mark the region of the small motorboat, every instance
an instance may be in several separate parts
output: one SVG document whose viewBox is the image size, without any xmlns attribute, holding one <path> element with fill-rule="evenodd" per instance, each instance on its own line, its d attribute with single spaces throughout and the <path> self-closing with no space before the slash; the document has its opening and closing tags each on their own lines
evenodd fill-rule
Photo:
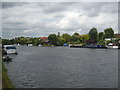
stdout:
<svg viewBox="0 0 120 90">
<path fill-rule="evenodd" d="M 115 44 L 111 43 L 109 43 L 107 47 L 109 49 L 119 49 L 119 46 Z"/>
<path fill-rule="evenodd" d="M 18 52 L 17 48 L 13 45 L 4 45 L 4 50 L 5 50 L 7 54 L 18 54 Z"/>
</svg>

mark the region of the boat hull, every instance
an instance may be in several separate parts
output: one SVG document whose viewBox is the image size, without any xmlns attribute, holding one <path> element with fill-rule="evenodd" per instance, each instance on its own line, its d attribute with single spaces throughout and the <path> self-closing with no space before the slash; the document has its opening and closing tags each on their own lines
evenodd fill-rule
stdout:
<svg viewBox="0 0 120 90">
<path fill-rule="evenodd" d="M 109 46 L 106 48 L 113 49 L 119 49 L 119 46 Z"/>
<path fill-rule="evenodd" d="M 107 47 L 103 46 L 102 47 L 96 46 L 70 46 L 70 48 L 89 48 L 102 49 L 107 49 Z"/>
</svg>

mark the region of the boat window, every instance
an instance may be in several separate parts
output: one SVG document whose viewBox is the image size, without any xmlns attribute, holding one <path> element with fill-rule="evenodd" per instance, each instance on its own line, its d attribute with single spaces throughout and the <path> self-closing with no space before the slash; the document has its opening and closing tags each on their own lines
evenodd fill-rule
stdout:
<svg viewBox="0 0 120 90">
<path fill-rule="evenodd" d="M 16 49 L 16 47 L 12 46 L 10 47 L 6 47 L 6 49 Z"/>
</svg>

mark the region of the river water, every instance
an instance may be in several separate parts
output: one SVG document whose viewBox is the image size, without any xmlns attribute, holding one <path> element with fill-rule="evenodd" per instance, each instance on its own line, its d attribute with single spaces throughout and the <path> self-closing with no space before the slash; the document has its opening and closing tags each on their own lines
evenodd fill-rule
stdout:
<svg viewBox="0 0 120 90">
<path fill-rule="evenodd" d="M 17 46 L 18 51 L 18 55 L 11 55 L 13 58 L 11 62 L 5 62 L 6 67 L 7 67 L 10 78 L 16 88 L 117 88 L 118 86 L 118 50 L 106 49 L 97 49 L 79 48 L 59 47 L 33 47 L 21 46 Z"/>
</svg>

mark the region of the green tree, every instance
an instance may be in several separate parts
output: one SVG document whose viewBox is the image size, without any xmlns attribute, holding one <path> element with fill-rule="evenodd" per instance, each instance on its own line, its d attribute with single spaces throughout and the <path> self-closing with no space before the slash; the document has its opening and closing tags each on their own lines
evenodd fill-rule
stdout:
<svg viewBox="0 0 120 90">
<path fill-rule="evenodd" d="M 105 37 L 105 36 L 104 32 L 99 32 L 98 37 L 99 39 L 98 44 L 101 45 L 105 45 L 105 39 L 104 41 Z"/>
<path fill-rule="evenodd" d="M 69 41 L 72 42 L 78 41 L 78 37 L 77 37 L 73 35 L 74 36 L 71 36 Z"/>
<path fill-rule="evenodd" d="M 105 37 L 108 38 L 113 38 L 114 36 L 114 30 L 112 28 L 108 28 L 104 30 L 105 33 Z"/>
<path fill-rule="evenodd" d="M 98 44 L 99 42 L 99 45 L 105 45 L 105 40 L 99 40 Z"/>
<path fill-rule="evenodd" d="M 105 36 L 104 32 L 99 32 L 98 36 L 99 38 L 99 40 L 104 40 Z"/>
<path fill-rule="evenodd" d="M 30 44 L 34 43 L 30 40 L 29 40 L 25 43 Z"/>
<path fill-rule="evenodd" d="M 39 38 L 33 38 L 32 40 L 34 45 L 37 46 L 39 43 L 40 45 L 40 42 Z"/>
<path fill-rule="evenodd" d="M 11 40 L 7 39 L 2 39 L 2 44 L 6 45 L 10 45 L 14 43 L 9 41 Z"/>
<path fill-rule="evenodd" d="M 69 42 L 71 36 L 69 34 L 65 33 L 64 34 L 63 33 L 61 37 L 65 39 L 65 43 Z"/>
<path fill-rule="evenodd" d="M 79 35 L 80 37 L 79 33 L 74 33 L 70 38 L 70 40 L 68 41 L 72 42 L 79 43 Z"/>
<path fill-rule="evenodd" d="M 58 44 L 59 46 L 63 46 L 64 42 L 65 44 L 65 39 L 63 38 L 58 38 Z"/>
<path fill-rule="evenodd" d="M 78 37 L 79 35 L 79 33 L 75 33 L 72 35 Z"/>
<path fill-rule="evenodd" d="M 19 39 L 18 40 L 21 45 L 23 45 L 27 44 L 26 41 L 27 43 L 27 39 L 24 37 L 19 37 Z"/>
<path fill-rule="evenodd" d="M 57 45 L 58 38 L 57 38 L 56 34 L 50 34 L 48 37 L 49 40 L 51 44 L 56 45 Z"/>
<path fill-rule="evenodd" d="M 57 36 L 58 36 L 59 39 L 60 35 L 60 33 L 59 31 Z"/>
<path fill-rule="evenodd" d="M 14 44 L 18 44 L 19 42 L 18 37 L 15 37 L 14 40 Z"/>
<path fill-rule="evenodd" d="M 87 44 L 89 39 L 90 39 L 89 34 L 84 34 L 79 36 L 79 40 L 81 44 Z"/>
<path fill-rule="evenodd" d="M 97 29 L 96 28 L 92 28 L 89 32 L 89 36 L 91 41 L 91 43 L 97 43 L 98 35 Z"/>
</svg>

